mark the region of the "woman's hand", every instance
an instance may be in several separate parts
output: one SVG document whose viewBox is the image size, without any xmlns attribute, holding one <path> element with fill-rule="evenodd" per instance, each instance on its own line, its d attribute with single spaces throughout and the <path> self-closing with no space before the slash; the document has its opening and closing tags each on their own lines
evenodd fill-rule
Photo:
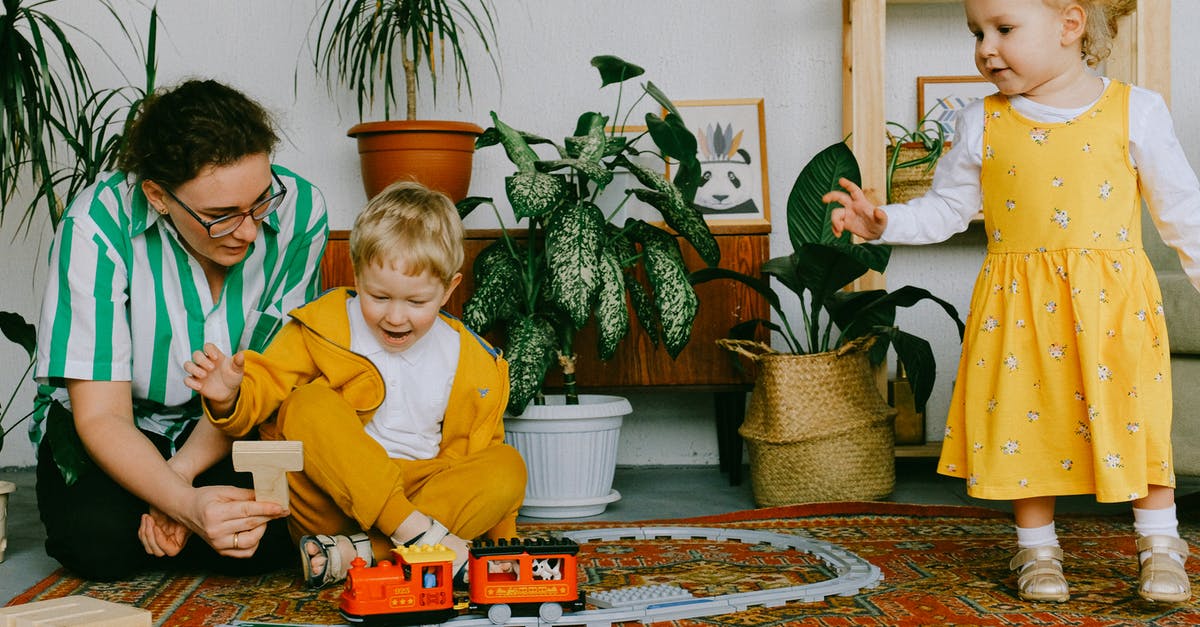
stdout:
<svg viewBox="0 0 1200 627">
<path fill-rule="evenodd" d="M 215 416 L 224 417 L 230 414 L 237 400 L 244 373 L 245 352 L 238 352 L 230 358 L 226 357 L 218 347 L 211 343 L 205 343 L 203 351 L 194 351 L 191 362 L 186 362 L 183 366 L 188 375 L 184 380 L 184 384 L 198 393 L 208 401 L 209 409 Z"/>
<path fill-rule="evenodd" d="M 267 523 L 274 519 L 286 516 L 288 512 L 280 504 L 264 501 L 254 501 L 254 490 L 225 486 L 207 486 L 193 489 L 192 502 L 182 522 L 221 555 L 244 558 L 252 556 L 265 532 Z"/>
<path fill-rule="evenodd" d="M 177 555 L 183 548 L 191 534 L 190 530 L 183 524 L 171 518 L 151 505 L 147 514 L 143 514 L 139 528 L 138 535 L 147 553 L 159 557 L 168 557 Z"/>
<path fill-rule="evenodd" d="M 884 232 L 887 222 L 887 214 L 867 199 L 861 188 L 843 177 L 838 183 L 847 191 L 832 191 L 821 197 L 824 204 L 837 203 L 842 206 L 833 210 L 831 214 L 832 229 L 835 236 L 840 237 L 846 229 L 867 241 L 878 239 Z"/>
</svg>

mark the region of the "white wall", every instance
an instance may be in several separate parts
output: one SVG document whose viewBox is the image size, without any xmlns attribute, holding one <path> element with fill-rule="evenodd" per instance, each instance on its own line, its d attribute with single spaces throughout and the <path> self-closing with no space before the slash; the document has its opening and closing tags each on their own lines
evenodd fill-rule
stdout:
<svg viewBox="0 0 1200 627">
<path fill-rule="evenodd" d="M 429 93 L 422 94 L 421 117 L 470 120 L 487 127 L 492 109 L 517 128 L 559 138 L 571 132 L 578 114 L 586 110 L 612 111 L 616 89 L 602 90 L 588 59 L 597 54 L 615 54 L 647 68 L 646 77 L 675 99 L 764 97 L 773 226 L 772 254 L 786 252 L 785 202 L 796 173 L 815 152 L 841 138 L 841 3 L 837 0 L 497 0 L 500 82 L 480 53 L 471 52 L 474 101 L 442 91 L 435 106 Z M 335 91 L 334 98 L 313 74 L 305 41 L 317 0 L 207 0 L 200 2 L 162 1 L 159 8 L 162 21 L 158 81 L 164 86 L 185 77 L 215 77 L 243 90 L 275 111 L 286 138 L 276 159 L 312 179 L 323 189 L 331 209 L 331 227 L 345 229 L 364 200 L 354 145 L 344 132 L 357 121 L 352 96 Z M 888 117 L 908 124 L 915 121 L 915 76 L 972 73 L 971 40 L 957 5 L 889 7 L 888 49 L 894 56 L 888 70 Z M 631 395 L 635 410 L 622 434 L 620 464 L 712 464 L 717 460 L 711 401 L 706 395 L 642 391 Z M 969 232 L 945 245 L 895 251 L 888 284 L 924 286 L 964 308 L 983 247 L 981 238 Z M 0 307 L 35 318 L 50 228 L 39 224 L 28 238 L 15 234 L 15 211 L 0 230 L 0 261 L 5 269 Z M 69 20 L 96 38 L 121 64 L 128 79 L 96 62 L 98 82 L 113 85 L 140 80 L 138 67 L 111 21 L 93 2 L 49 4 L 47 11 L 70 9 Z M 934 341 L 942 375 L 929 407 L 930 431 L 938 438 L 958 349 L 947 323 L 923 309 L 903 315 L 900 325 Z M 1200 125 L 1197 121 L 1198 77 L 1175 71 L 1172 96 L 1178 132 L 1194 163 L 1200 163 Z M 502 178 L 511 171 L 499 148 L 478 153 L 471 193 L 503 198 Z M 20 429 L 11 433 L 0 457 L 0 467 L 32 465 L 33 454 Z M 19 374 L 20 351 L 0 341 L 0 363 L 15 364 L 0 372 L 0 390 L 10 390 Z M 1179 62 L 1196 57 L 1200 47 L 1176 26 L 1172 57 Z M 1175 0 L 1172 25 L 1200 21 L 1200 3 Z M 112 0 L 141 29 L 149 10 L 136 0 Z M 11 414 L 27 412 L 33 388 L 27 382 Z M 472 216 L 468 226 L 487 226 L 483 217 Z"/>
</svg>

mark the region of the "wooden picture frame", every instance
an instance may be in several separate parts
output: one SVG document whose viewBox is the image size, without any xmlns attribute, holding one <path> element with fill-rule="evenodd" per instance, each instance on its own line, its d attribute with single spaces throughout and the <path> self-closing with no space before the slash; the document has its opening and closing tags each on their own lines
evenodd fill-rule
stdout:
<svg viewBox="0 0 1200 627">
<path fill-rule="evenodd" d="M 762 98 L 687 100 L 673 102 L 687 126 L 697 138 L 701 165 L 708 179 L 697 192 L 695 205 L 700 209 L 712 233 L 762 233 L 771 231 L 764 103 Z M 672 162 L 668 161 L 666 171 L 668 179 L 672 176 Z"/>
<path fill-rule="evenodd" d="M 995 86 L 979 75 L 963 75 L 959 76 L 917 76 L 917 120 L 924 124 L 933 123 L 942 125 L 947 142 L 953 140 L 955 120 L 958 112 L 977 99 L 996 92 Z"/>
</svg>

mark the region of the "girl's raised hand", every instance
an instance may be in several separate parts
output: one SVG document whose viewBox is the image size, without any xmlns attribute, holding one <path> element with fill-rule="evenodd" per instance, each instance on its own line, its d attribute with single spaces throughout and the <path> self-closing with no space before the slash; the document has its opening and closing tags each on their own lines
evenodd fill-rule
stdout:
<svg viewBox="0 0 1200 627">
<path fill-rule="evenodd" d="M 887 223 L 887 214 L 867 199 L 861 188 L 843 177 L 838 183 L 847 191 L 832 191 L 821 197 L 824 203 L 839 203 L 841 207 L 834 209 L 831 214 L 832 229 L 835 236 L 841 236 L 845 229 L 867 241 L 878 239 L 883 233 Z"/>
<path fill-rule="evenodd" d="M 203 350 L 194 351 L 191 362 L 186 362 L 183 366 L 188 375 L 184 380 L 185 385 L 197 392 L 209 402 L 210 410 L 216 415 L 227 415 L 237 400 L 244 373 L 245 356 L 243 352 L 239 352 L 230 357 L 225 356 L 219 348 L 211 343 L 206 343 Z"/>
</svg>

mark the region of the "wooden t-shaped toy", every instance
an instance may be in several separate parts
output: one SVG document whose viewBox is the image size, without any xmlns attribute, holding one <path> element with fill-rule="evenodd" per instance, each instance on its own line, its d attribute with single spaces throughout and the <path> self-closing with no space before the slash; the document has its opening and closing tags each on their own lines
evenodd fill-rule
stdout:
<svg viewBox="0 0 1200 627">
<path fill-rule="evenodd" d="M 286 471 L 299 471 L 303 469 L 303 449 L 301 441 L 247 441 L 234 441 L 232 452 L 233 467 L 236 471 L 252 473 L 256 501 L 274 502 L 288 508 L 288 488 L 286 478 Z"/>
</svg>

